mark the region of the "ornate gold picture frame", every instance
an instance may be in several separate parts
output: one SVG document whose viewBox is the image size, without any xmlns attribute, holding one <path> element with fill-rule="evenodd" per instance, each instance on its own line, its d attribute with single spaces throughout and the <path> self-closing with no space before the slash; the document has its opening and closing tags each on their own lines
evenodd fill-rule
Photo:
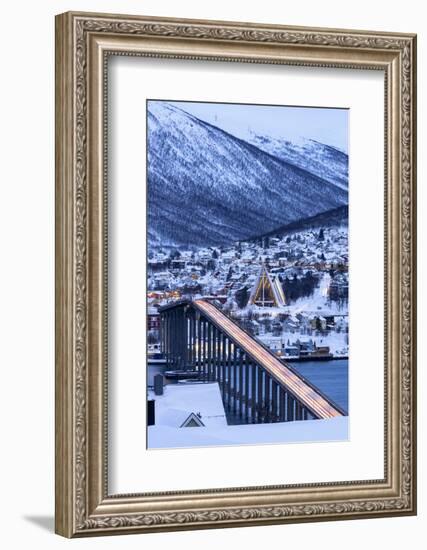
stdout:
<svg viewBox="0 0 427 550">
<path fill-rule="evenodd" d="M 408 34 L 275 26 L 229 22 L 203 21 L 69 12 L 56 17 L 56 511 L 56 532 L 66 537 L 244 526 L 296 522 L 409 515 L 416 514 L 416 218 L 415 214 L 416 138 L 416 36 Z M 107 59 L 112 56 L 200 60 L 203 64 L 218 61 L 250 64 L 254 71 L 259 64 L 297 65 L 303 67 L 361 69 L 384 72 L 385 87 L 384 108 L 385 224 L 385 337 L 384 478 L 359 481 L 336 482 L 124 494 L 108 493 L 107 306 L 107 162 Z"/>
</svg>

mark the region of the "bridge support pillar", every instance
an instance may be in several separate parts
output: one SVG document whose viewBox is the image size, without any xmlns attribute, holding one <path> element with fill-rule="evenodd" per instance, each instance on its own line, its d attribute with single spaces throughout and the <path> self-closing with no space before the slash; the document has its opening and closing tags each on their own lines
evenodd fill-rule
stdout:
<svg viewBox="0 0 427 550">
<path fill-rule="evenodd" d="M 201 327 L 202 349 L 202 374 L 204 379 L 206 378 L 207 372 L 207 364 L 206 360 L 207 354 L 206 355 L 207 343 L 207 339 L 206 330 L 207 326 L 205 320 L 202 320 Z"/>
<path fill-rule="evenodd" d="M 214 339 L 213 343 L 214 349 L 214 356 L 213 375 L 213 379 L 217 381 L 219 380 L 218 368 L 219 358 L 219 336 L 218 331 L 216 327 L 214 327 Z"/>
<path fill-rule="evenodd" d="M 256 405 L 257 401 L 256 394 L 257 380 L 256 376 L 257 374 L 256 370 L 256 365 L 251 362 L 251 419 L 252 423 L 256 423 Z"/>
<path fill-rule="evenodd" d="M 273 379 L 272 382 L 272 408 L 271 415 L 273 423 L 278 421 L 278 405 L 277 401 L 278 385 Z"/>
<path fill-rule="evenodd" d="M 216 351 L 216 359 L 215 374 L 215 378 L 218 382 L 219 386 L 220 384 L 220 375 L 221 353 L 221 334 L 217 328 L 216 330 L 216 337 L 215 341 Z"/>
<path fill-rule="evenodd" d="M 212 360 L 212 326 L 209 322 L 208 325 L 208 329 L 207 336 L 208 340 L 207 351 L 207 380 L 209 381 L 211 380 Z"/>
<path fill-rule="evenodd" d="M 232 392 L 231 388 L 232 380 L 232 344 L 230 339 L 228 339 L 227 346 L 227 363 L 226 367 L 227 375 L 227 381 L 226 385 L 227 391 L 227 405 L 229 410 L 231 410 L 231 404 Z"/>
<path fill-rule="evenodd" d="M 165 312 L 163 318 L 164 332 L 163 330 L 164 346 L 164 350 L 166 361 L 167 366 L 169 366 L 170 362 L 169 357 L 170 352 L 169 337 L 170 332 L 169 331 L 169 314 Z"/>
<path fill-rule="evenodd" d="M 250 385 L 250 368 L 249 361 L 247 355 L 245 355 L 244 364 L 244 391 L 245 413 L 245 418 L 246 422 L 249 422 L 249 407 Z"/>
<path fill-rule="evenodd" d="M 244 391 L 243 370 L 243 354 L 240 350 L 239 357 L 239 364 L 238 385 L 238 396 L 239 416 L 242 417 L 243 415 L 243 395 Z"/>
<path fill-rule="evenodd" d="M 271 415 L 270 411 L 271 407 L 271 401 L 270 397 L 271 389 L 271 380 L 270 376 L 266 373 L 264 375 L 264 382 L 265 380 L 264 389 L 265 413 L 265 422 L 270 424 L 271 420 Z"/>
<path fill-rule="evenodd" d="M 257 366 L 257 408 L 256 406 L 257 412 L 257 417 L 258 423 L 263 422 L 264 411 L 263 394 L 263 383 L 264 373 L 263 369 Z"/>
<path fill-rule="evenodd" d="M 286 421 L 286 415 L 285 402 L 286 394 L 282 387 L 280 387 L 279 390 L 279 421 L 282 422 Z"/>
<path fill-rule="evenodd" d="M 295 401 L 293 397 L 288 391 L 287 396 L 287 412 L 286 419 L 287 421 L 291 421 L 295 420 L 295 416 L 294 409 Z"/>
<path fill-rule="evenodd" d="M 224 334 L 223 340 L 223 344 L 222 367 L 222 380 L 223 394 L 223 398 L 224 406 L 228 405 L 227 404 L 227 370 L 228 352 L 227 354 L 228 346 L 228 339 Z"/>
<path fill-rule="evenodd" d="M 200 373 L 201 369 L 201 322 L 200 315 L 198 315 L 197 318 L 196 328 L 197 336 L 197 347 L 196 345 L 197 351 L 197 369 Z"/>
<path fill-rule="evenodd" d="M 232 387 L 233 405 L 233 412 L 236 413 L 237 411 L 237 378 L 238 370 L 237 353 L 237 349 L 235 344 L 233 344 L 233 361 L 232 365 L 233 383 Z"/>
<path fill-rule="evenodd" d="M 302 407 L 300 402 L 298 401 L 296 401 L 295 406 L 295 420 L 302 420 Z"/>
</svg>

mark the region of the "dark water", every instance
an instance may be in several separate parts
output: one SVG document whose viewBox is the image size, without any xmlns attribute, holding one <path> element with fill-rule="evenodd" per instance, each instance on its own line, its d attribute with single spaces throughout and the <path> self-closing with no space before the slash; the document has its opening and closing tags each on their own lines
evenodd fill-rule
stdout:
<svg viewBox="0 0 427 550">
<path fill-rule="evenodd" d="M 318 387 L 323 393 L 348 412 L 348 359 L 339 359 L 339 360 L 304 362 L 290 362 L 291 366 L 312 383 Z"/>
</svg>

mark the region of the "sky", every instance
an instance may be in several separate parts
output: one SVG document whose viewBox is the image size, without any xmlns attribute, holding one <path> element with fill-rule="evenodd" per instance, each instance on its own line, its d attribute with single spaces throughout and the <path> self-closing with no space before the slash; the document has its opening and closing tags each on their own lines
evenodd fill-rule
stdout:
<svg viewBox="0 0 427 550">
<path fill-rule="evenodd" d="M 269 106 L 223 103 L 210 103 L 178 102 L 168 101 L 185 111 L 244 140 L 250 131 L 263 135 L 292 141 L 302 137 L 312 139 L 338 148 L 348 154 L 348 109 L 308 107 Z"/>
</svg>

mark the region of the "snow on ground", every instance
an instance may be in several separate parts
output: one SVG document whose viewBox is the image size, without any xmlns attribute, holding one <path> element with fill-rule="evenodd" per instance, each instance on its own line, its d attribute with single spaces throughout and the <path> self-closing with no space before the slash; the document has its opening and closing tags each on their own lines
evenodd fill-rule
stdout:
<svg viewBox="0 0 427 550">
<path fill-rule="evenodd" d="M 310 313 L 318 315 L 346 315 L 348 312 L 348 307 L 346 303 L 341 309 L 336 302 L 331 302 L 328 298 L 328 290 L 331 280 L 329 273 L 324 273 L 318 286 L 310 297 L 299 298 L 295 303 L 289 305 L 285 308 L 285 312 L 294 315 L 301 313 Z"/>
<path fill-rule="evenodd" d="M 187 428 L 176 428 L 164 425 L 160 426 L 149 426 L 148 431 L 148 445 L 149 449 L 200 447 L 207 446 L 240 445 L 322 442 L 341 441 L 348 440 L 348 417 L 338 417 L 333 419 L 321 420 L 310 420 L 281 423 L 228 426 L 218 426 Z"/>
<path fill-rule="evenodd" d="M 263 335 L 257 337 L 259 339 L 274 351 L 283 349 L 281 344 L 288 345 L 288 341 L 292 346 L 298 339 L 301 342 L 307 342 L 311 340 L 315 343 L 317 347 L 328 346 L 332 354 L 337 357 L 348 357 L 348 335 L 343 332 L 339 333 L 335 332 L 331 332 L 317 336 L 313 335 L 301 334 L 297 332 L 290 332 L 284 331 L 281 336 L 275 336 L 271 333 L 266 333 Z"/>
<path fill-rule="evenodd" d="M 153 391 L 148 391 L 148 399 L 155 399 L 155 427 L 166 426 L 186 430 L 192 428 L 179 428 L 192 412 L 197 415 L 206 427 L 221 427 L 227 425 L 226 418 L 221 395 L 218 383 L 214 383 L 172 384 L 164 386 L 164 394 L 161 396 L 156 396 Z"/>
<path fill-rule="evenodd" d="M 225 413 L 218 383 L 199 383 L 169 385 L 165 386 L 163 396 L 156 396 L 150 389 L 148 399 L 155 399 L 155 426 L 148 426 L 148 448 L 172 448 L 229 445 L 238 445 L 346 440 L 348 436 L 348 417 L 342 417 L 326 420 L 311 420 L 269 424 L 227 425 Z M 180 427 L 191 413 L 198 415 L 205 426 L 191 427 Z"/>
</svg>

